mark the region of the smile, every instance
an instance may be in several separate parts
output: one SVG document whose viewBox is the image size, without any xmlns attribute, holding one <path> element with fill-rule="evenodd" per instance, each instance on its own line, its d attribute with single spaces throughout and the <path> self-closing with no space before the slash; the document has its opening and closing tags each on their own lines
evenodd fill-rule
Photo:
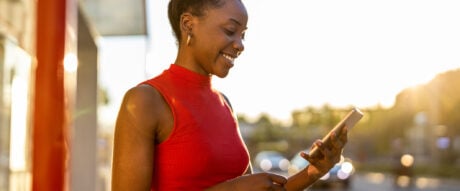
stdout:
<svg viewBox="0 0 460 191">
<path fill-rule="evenodd" d="M 236 58 L 231 56 L 227 54 L 222 53 L 224 54 L 222 54 L 223 56 L 224 57 L 230 61 L 233 62 L 235 59 Z"/>
</svg>

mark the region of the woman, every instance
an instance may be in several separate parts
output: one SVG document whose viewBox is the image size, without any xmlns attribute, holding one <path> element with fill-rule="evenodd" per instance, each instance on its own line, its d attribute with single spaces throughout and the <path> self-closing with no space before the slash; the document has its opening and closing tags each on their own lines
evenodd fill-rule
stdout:
<svg viewBox="0 0 460 191">
<path fill-rule="evenodd" d="M 327 172 L 339 160 L 342 149 L 347 140 L 347 132 L 341 133 L 339 137 L 333 139 L 333 148 L 324 148 L 319 140 L 315 144 L 323 155 L 321 159 L 311 157 L 303 152 L 302 156 L 312 164 L 299 173 L 287 179 L 279 175 L 267 173 L 252 174 L 248 153 L 237 128 L 237 123 L 230 106 L 225 97 L 211 86 L 211 76 L 226 77 L 235 60 L 244 49 L 243 43 L 248 17 L 245 7 L 240 0 L 171 0 L 168 6 L 168 16 L 178 42 L 178 52 L 175 62 L 160 75 L 130 89 L 126 94 L 120 109 L 115 129 L 112 186 L 112 190 L 159 190 L 231 190 L 235 191 L 260 190 L 302 190 L 306 188 Z"/>
</svg>

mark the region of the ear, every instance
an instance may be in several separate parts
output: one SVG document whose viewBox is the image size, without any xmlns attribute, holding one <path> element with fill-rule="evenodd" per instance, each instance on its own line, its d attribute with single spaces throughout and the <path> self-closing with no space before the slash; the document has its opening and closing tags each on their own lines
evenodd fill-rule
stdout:
<svg viewBox="0 0 460 191">
<path fill-rule="evenodd" d="M 194 20 L 193 22 L 194 16 L 190 13 L 186 12 L 182 14 L 180 20 L 180 26 L 181 32 L 182 34 L 186 35 L 192 31 L 193 25 Z"/>
</svg>

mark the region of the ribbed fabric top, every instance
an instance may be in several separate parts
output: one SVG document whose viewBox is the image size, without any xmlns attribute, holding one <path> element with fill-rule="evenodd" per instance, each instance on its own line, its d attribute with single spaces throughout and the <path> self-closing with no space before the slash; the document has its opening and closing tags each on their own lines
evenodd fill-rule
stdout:
<svg viewBox="0 0 460 191">
<path fill-rule="evenodd" d="M 178 190 L 201 191 L 220 182 L 234 178 L 243 174 L 249 166 L 249 155 L 239 133 L 237 122 L 229 106 L 221 94 L 211 86 L 211 77 L 199 74 L 172 63 L 170 67 L 158 76 L 144 82 L 156 88 L 162 95 L 171 108 L 174 119 L 174 128 L 171 134 L 166 140 L 155 147 L 153 184 L 151 190 L 158 191 L 174 191 Z"/>
</svg>

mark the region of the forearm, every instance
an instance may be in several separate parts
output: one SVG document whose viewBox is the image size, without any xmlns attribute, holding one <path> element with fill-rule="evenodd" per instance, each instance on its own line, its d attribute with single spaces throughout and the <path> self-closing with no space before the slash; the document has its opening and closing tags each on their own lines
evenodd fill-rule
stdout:
<svg viewBox="0 0 460 191">
<path fill-rule="evenodd" d="M 284 187 L 285 187 L 286 191 L 303 191 L 317 181 L 321 176 L 321 175 L 317 173 L 312 171 L 309 165 L 301 171 L 288 178 L 287 182 Z"/>
<path fill-rule="evenodd" d="M 221 183 L 205 190 L 206 191 L 215 191 L 213 190 L 219 191 L 223 191 L 230 190 L 234 191 L 234 187 L 232 181 L 236 181 L 234 179 L 233 180 L 229 180 Z M 252 174 L 252 166 L 253 165 L 249 164 L 247 169 L 243 176 Z"/>
<path fill-rule="evenodd" d="M 205 191 L 230 191 L 234 190 L 234 187 L 231 181 L 231 180 L 227 181 L 226 181 L 213 186 L 209 188 L 205 189 Z"/>
</svg>

